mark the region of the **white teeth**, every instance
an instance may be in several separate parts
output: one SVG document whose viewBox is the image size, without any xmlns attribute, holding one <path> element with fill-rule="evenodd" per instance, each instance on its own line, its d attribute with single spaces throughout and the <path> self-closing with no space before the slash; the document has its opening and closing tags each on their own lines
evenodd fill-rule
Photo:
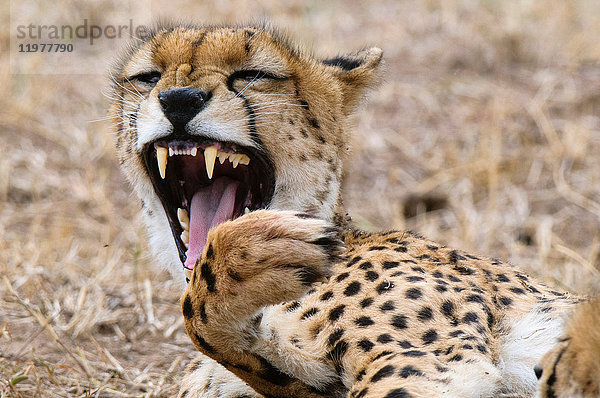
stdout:
<svg viewBox="0 0 600 398">
<path fill-rule="evenodd" d="M 250 211 L 248 207 L 245 207 L 244 212 L 244 214 L 246 214 L 250 213 Z"/>
<path fill-rule="evenodd" d="M 228 158 L 229 154 L 225 152 L 218 151 L 217 155 L 219 159 L 220 164 L 223 164 L 226 159 Z"/>
<path fill-rule="evenodd" d="M 183 230 L 189 230 L 189 217 L 187 211 L 187 210 L 180 208 L 177 211 L 178 220 L 179 220 L 181 227 L 182 225 Z"/>
<path fill-rule="evenodd" d="M 236 168 L 238 165 L 240 161 L 242 155 L 238 154 L 235 154 L 233 157 L 233 168 Z"/>
<path fill-rule="evenodd" d="M 169 147 L 168 150 L 169 157 L 170 157 L 174 156 L 175 152 L 173 148 Z"/>
<path fill-rule="evenodd" d="M 184 230 L 181 234 L 180 237 L 182 241 L 186 247 L 187 248 L 189 244 L 189 232 L 188 230 Z"/>
<path fill-rule="evenodd" d="M 218 152 L 217 147 L 212 146 L 205 149 L 204 152 L 206 171 L 209 178 L 209 179 L 213 179 L 212 178 L 216 157 Z"/>
<path fill-rule="evenodd" d="M 193 147 L 190 152 L 191 156 L 194 156 L 194 158 L 197 154 L 197 147 Z"/>
<path fill-rule="evenodd" d="M 242 154 L 240 158 L 239 163 L 243 165 L 248 165 L 250 162 L 250 158 L 246 155 Z"/>
<path fill-rule="evenodd" d="M 158 165 L 160 175 L 162 179 L 164 179 L 166 174 L 167 158 L 167 152 L 168 152 L 167 148 L 161 147 L 157 147 L 156 150 L 157 163 Z"/>
</svg>

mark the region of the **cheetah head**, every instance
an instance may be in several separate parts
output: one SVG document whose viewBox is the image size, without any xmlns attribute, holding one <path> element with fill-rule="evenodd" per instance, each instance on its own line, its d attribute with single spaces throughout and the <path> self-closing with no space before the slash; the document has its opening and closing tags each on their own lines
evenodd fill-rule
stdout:
<svg viewBox="0 0 600 398">
<path fill-rule="evenodd" d="M 114 122 L 118 157 L 124 173 L 141 199 L 153 251 L 178 279 L 183 280 L 182 268 L 191 270 L 202 253 L 209 228 L 257 209 L 297 210 L 328 220 L 341 211 L 339 194 L 343 162 L 348 146 L 346 119 L 375 77 L 382 53 L 379 48 L 370 48 L 351 55 L 319 60 L 300 50 L 275 31 L 261 27 L 215 27 L 172 26 L 158 28 L 145 40 L 132 44 L 114 71 L 111 113 Z"/>
</svg>

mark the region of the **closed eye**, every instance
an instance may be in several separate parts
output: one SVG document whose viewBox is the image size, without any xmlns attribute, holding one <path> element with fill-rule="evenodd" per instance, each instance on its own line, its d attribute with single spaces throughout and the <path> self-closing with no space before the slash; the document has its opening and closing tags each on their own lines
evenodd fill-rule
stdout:
<svg viewBox="0 0 600 398">
<path fill-rule="evenodd" d="M 289 78 L 286 76 L 278 75 L 265 71 L 253 69 L 247 70 L 240 70 L 233 73 L 229 76 L 229 81 L 240 80 L 252 81 L 263 80 L 286 80 Z"/>
<path fill-rule="evenodd" d="M 128 81 L 136 81 L 144 84 L 151 85 L 156 85 L 160 79 L 161 77 L 161 73 L 156 71 L 151 71 L 153 72 L 146 72 L 138 74 L 135 75 L 126 79 Z"/>
</svg>

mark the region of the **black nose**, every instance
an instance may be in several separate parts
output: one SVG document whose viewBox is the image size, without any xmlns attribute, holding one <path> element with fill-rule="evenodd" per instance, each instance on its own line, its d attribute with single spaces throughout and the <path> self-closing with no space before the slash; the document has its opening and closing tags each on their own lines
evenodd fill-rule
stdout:
<svg viewBox="0 0 600 398">
<path fill-rule="evenodd" d="M 175 129 L 182 129 L 204 106 L 208 98 L 208 94 L 202 90 L 191 88 L 173 88 L 159 93 L 158 98 L 164 113 L 167 118 L 173 125 Z"/>
<path fill-rule="evenodd" d="M 535 366 L 534 367 L 534 372 L 538 380 L 542 377 L 543 370 L 541 366 L 537 365 Z"/>
</svg>

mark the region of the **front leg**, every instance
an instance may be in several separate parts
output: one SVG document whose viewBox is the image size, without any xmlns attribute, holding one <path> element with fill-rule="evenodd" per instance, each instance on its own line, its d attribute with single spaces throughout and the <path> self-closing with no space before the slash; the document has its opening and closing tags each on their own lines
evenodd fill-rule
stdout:
<svg viewBox="0 0 600 398">
<path fill-rule="evenodd" d="M 259 344 L 259 330 L 262 318 L 262 309 L 267 306 L 297 299 L 303 296 L 314 282 L 327 281 L 331 266 L 336 260 L 342 244 L 337 230 L 324 221 L 291 212 L 257 211 L 220 225 L 209 232 L 207 242 L 203 254 L 197 263 L 190 282 L 182 298 L 182 307 L 187 333 L 200 351 L 211 357 L 241 378 L 261 394 L 292 397 L 316 397 L 324 395 L 293 376 L 279 370 L 266 358 L 259 355 L 252 349 Z"/>
</svg>

